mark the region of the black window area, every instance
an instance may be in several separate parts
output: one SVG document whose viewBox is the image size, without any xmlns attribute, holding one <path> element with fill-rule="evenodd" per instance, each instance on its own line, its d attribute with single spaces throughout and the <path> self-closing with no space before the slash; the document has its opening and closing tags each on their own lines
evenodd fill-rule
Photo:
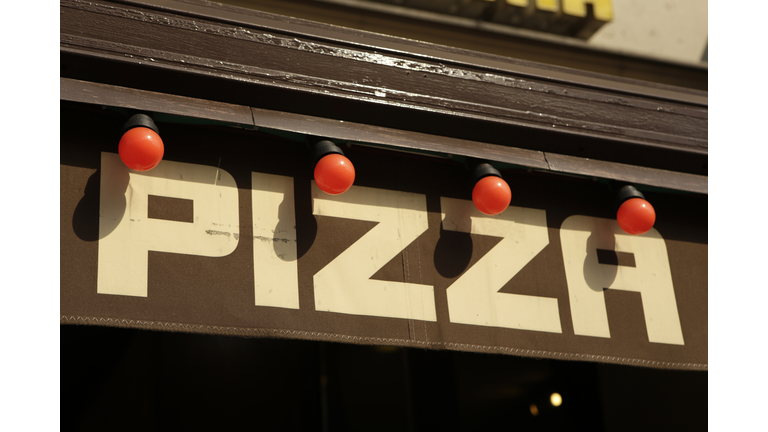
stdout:
<svg viewBox="0 0 768 432">
<path fill-rule="evenodd" d="M 423 431 L 508 429 L 546 431 L 578 430 L 599 431 L 705 430 L 707 415 L 707 372 L 670 371 L 572 361 L 540 360 L 504 355 L 368 346 L 281 339 L 260 339 L 88 326 L 61 326 L 61 426 L 64 431 L 177 430 Z"/>
</svg>

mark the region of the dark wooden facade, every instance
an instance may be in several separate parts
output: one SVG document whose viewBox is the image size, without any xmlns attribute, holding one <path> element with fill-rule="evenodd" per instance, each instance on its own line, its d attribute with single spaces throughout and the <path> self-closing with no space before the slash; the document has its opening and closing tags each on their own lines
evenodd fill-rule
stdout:
<svg viewBox="0 0 768 432">
<path fill-rule="evenodd" d="M 613 186 L 614 182 L 632 183 L 671 202 L 678 196 L 702 210 L 708 197 L 707 92 L 598 74 L 365 32 L 196 0 L 101 1 L 61 0 L 60 5 L 61 120 L 103 119 L 102 130 L 120 123 L 127 112 L 153 112 L 162 128 L 166 122 L 176 132 L 184 124 L 237 131 L 244 146 L 254 136 L 284 137 L 290 142 L 320 136 L 386 155 L 412 154 L 447 165 L 446 172 L 463 166 L 468 157 L 491 161 L 505 173 L 534 173 L 554 182 L 572 179 Z M 491 428 L 502 409 L 501 396 L 473 404 L 454 396 L 505 391 L 476 368 L 499 372 L 511 365 L 526 370 L 528 375 L 500 378 L 512 388 L 536 374 L 549 377 L 536 383 L 559 383 L 584 399 L 551 423 L 519 422 L 523 427 L 551 430 L 574 424 L 593 430 L 628 430 L 620 416 L 638 414 L 611 396 L 629 396 L 620 386 L 636 387 L 635 406 L 655 411 L 660 403 L 680 403 L 680 414 L 669 414 L 665 425 L 679 427 L 704 422 L 692 395 L 682 389 L 706 393 L 706 373 L 647 370 L 631 373 L 619 366 L 571 362 L 553 363 L 513 357 L 509 362 L 471 359 L 466 352 L 450 357 L 438 351 L 404 350 L 395 361 L 406 365 L 403 377 L 391 359 L 382 361 L 375 351 L 356 351 L 350 346 L 320 343 L 300 345 L 266 338 L 257 346 L 234 341 L 230 347 L 263 367 L 279 370 L 278 376 L 262 380 L 268 388 L 277 389 L 292 369 L 301 371 L 279 395 L 290 408 L 263 395 L 251 396 L 242 385 L 220 402 L 204 401 L 228 417 L 220 424 L 240 427 L 251 402 L 268 407 L 275 415 L 263 414 L 264 425 L 305 430 L 355 430 L 373 410 L 349 395 L 363 390 L 348 375 L 333 368 L 361 369 L 351 363 L 378 364 L 384 377 L 397 381 L 410 399 L 394 402 L 385 394 L 376 402 L 397 413 L 380 426 L 416 430 L 478 426 Z M 129 334 L 127 329 L 77 331 L 77 326 L 63 326 L 65 354 L 71 368 L 64 384 L 71 387 L 88 375 L 88 367 L 110 373 L 87 357 L 97 353 L 90 344 L 101 337 L 109 355 L 159 353 L 151 367 L 132 369 L 121 363 L 113 369 L 128 374 L 112 380 L 114 388 L 131 382 L 154 386 L 153 400 L 137 405 L 126 392 L 117 399 L 139 413 L 131 422 L 137 427 L 172 428 L 189 409 L 202 410 L 189 395 L 198 394 L 173 367 L 187 360 L 181 353 L 207 351 L 218 372 L 208 375 L 201 388 L 220 392 L 216 379 L 233 382 L 243 377 L 242 372 L 220 373 L 230 361 L 209 353 L 221 350 L 217 340 L 204 335 Z M 111 419 L 82 405 L 68 421 L 96 429 Z M 180 425 L 216 425 L 214 416 L 187 416 Z M 659 396 L 642 382 L 668 382 L 667 395 Z M 671 235 L 682 243 L 707 234 L 682 232 Z M 127 344 L 156 344 L 154 350 L 127 350 Z M 170 377 L 160 385 L 142 375 L 160 373 Z M 205 364 L 185 363 L 183 374 L 193 374 Z M 102 406 L 83 390 L 75 395 L 93 406 Z M 70 142 L 78 138 L 76 127 L 61 127 Z M 176 399 L 164 414 L 159 402 L 168 396 Z M 659 426 L 646 419 L 635 419 L 637 428 Z M 92 242 L 96 237 L 74 226 L 77 235 Z M 83 202 L 76 212 L 95 211 L 95 204 Z M 602 394 L 602 411 L 588 405 Z M 112 323 L 113 327 L 160 328 Z M 525 401 L 521 415 L 528 415 L 528 386 Z M 252 383 L 263 379 L 255 374 L 244 377 Z M 259 357 L 262 347 L 274 357 Z M 706 225 L 706 213 L 694 225 Z M 283 424 L 277 413 L 293 419 Z M 62 324 L 83 324 L 62 318 Z M 61 165 L 80 163 L 72 158 Z M 340 380 L 328 385 L 328 376 Z"/>
<path fill-rule="evenodd" d="M 345 29 L 248 10 L 197 3 L 167 1 L 112 3 L 64 1 L 61 8 L 61 56 L 62 78 L 198 99 L 198 106 L 213 101 L 254 109 L 253 120 L 245 125 L 263 127 L 280 111 L 285 129 L 317 135 L 336 134 L 332 138 L 366 141 L 353 134 L 358 125 L 383 128 L 400 136 L 409 132 L 427 134 L 441 139 L 376 139 L 371 142 L 465 156 L 474 156 L 532 168 L 599 177 L 706 194 L 707 154 L 707 96 L 704 92 L 577 71 Z M 79 91 L 76 82 L 62 83 L 64 100 L 109 104 L 97 90 Z M 210 115 L 191 107 L 184 115 L 204 118 Z M 242 119 L 221 114 L 214 118 L 238 124 Z M 300 127 L 309 116 L 317 125 Z M 340 120 L 355 126 L 338 126 Z M 133 108 L 149 109 L 134 102 Z"/>
</svg>

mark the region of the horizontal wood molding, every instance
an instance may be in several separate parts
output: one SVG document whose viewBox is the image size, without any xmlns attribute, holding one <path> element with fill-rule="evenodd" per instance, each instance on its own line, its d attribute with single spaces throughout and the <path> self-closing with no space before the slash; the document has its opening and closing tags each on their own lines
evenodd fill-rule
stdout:
<svg viewBox="0 0 768 432">
<path fill-rule="evenodd" d="M 690 174 L 706 174 L 708 120 L 707 93 L 556 67 L 370 33 L 196 0 L 104 1 L 61 0 L 60 12 L 60 44 L 64 77 L 265 110 L 416 133 L 533 152 L 549 153 Z"/>
<path fill-rule="evenodd" d="M 420 133 L 296 114 L 215 102 L 175 95 L 171 95 L 97 83 L 60 78 L 60 100 L 155 112 L 229 123 L 255 128 L 266 128 L 363 144 L 381 145 L 403 150 L 414 150 L 469 157 L 523 166 L 533 169 L 601 178 L 703 194 L 708 192 L 708 177 L 683 173 L 580 158 L 564 155 L 443 137 Z"/>
<path fill-rule="evenodd" d="M 493 69 L 501 72 L 517 74 L 539 79 L 543 78 L 580 85 L 588 85 L 605 90 L 648 95 L 668 100 L 707 105 L 707 92 L 688 88 L 684 88 L 652 82 L 640 81 L 554 65 L 535 62 L 426 42 L 332 25 L 255 10 L 198 0 L 117 0 L 122 3 L 154 8 L 170 12 L 188 14 L 204 18 L 213 18 L 226 22 L 282 32 L 293 35 L 343 43 L 364 50 L 371 50 L 393 54 L 404 53 L 425 59 Z"/>
</svg>

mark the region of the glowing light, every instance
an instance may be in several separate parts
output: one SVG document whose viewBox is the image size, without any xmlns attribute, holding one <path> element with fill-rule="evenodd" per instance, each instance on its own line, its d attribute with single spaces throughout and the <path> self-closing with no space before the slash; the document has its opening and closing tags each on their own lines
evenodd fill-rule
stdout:
<svg viewBox="0 0 768 432">
<path fill-rule="evenodd" d="M 329 194 L 336 195 L 346 192 L 353 184 L 355 177 L 355 170 L 350 160 L 341 154 L 332 153 L 327 155 L 320 159 L 316 165 L 314 172 L 314 176 L 316 183 L 320 189 Z"/>
<path fill-rule="evenodd" d="M 120 141 L 118 147 L 118 152 L 122 161 L 130 168 L 137 171 L 146 171 L 151 169 L 158 165 L 162 159 L 164 152 L 164 147 L 163 142 L 159 135 L 154 131 L 146 127 L 135 127 L 125 132 Z"/>
<path fill-rule="evenodd" d="M 553 393 L 550 397 L 550 401 L 552 405 L 556 407 L 561 405 L 562 403 L 562 398 L 560 394 L 558 393 Z"/>
<path fill-rule="evenodd" d="M 630 235 L 640 235 L 645 233 L 653 227 L 656 217 L 655 210 L 648 201 L 640 198 L 631 198 L 621 205 L 617 213 L 617 220 L 621 228 Z"/>
<path fill-rule="evenodd" d="M 478 181 L 473 188 L 472 199 L 476 207 L 483 213 L 489 215 L 496 215 L 502 213 L 509 206 L 511 199 L 511 190 L 507 182 L 500 177 L 496 176 L 486 176 Z"/>
<path fill-rule="evenodd" d="M 531 413 L 533 416 L 537 416 L 539 413 L 538 409 L 536 405 L 537 404 L 531 404 L 529 408 Z"/>
</svg>

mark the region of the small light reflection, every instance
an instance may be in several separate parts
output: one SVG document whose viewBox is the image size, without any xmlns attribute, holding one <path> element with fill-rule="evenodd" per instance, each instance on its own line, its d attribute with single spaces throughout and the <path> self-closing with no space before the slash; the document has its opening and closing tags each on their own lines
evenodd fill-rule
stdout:
<svg viewBox="0 0 768 432">
<path fill-rule="evenodd" d="M 557 407 L 561 405 L 562 403 L 562 398 L 560 394 L 558 393 L 553 393 L 550 397 L 550 401 L 553 406 Z"/>
<path fill-rule="evenodd" d="M 530 408 L 530 411 L 533 416 L 537 416 L 539 413 L 538 409 L 536 405 L 537 404 L 531 404 L 529 408 Z"/>
</svg>

